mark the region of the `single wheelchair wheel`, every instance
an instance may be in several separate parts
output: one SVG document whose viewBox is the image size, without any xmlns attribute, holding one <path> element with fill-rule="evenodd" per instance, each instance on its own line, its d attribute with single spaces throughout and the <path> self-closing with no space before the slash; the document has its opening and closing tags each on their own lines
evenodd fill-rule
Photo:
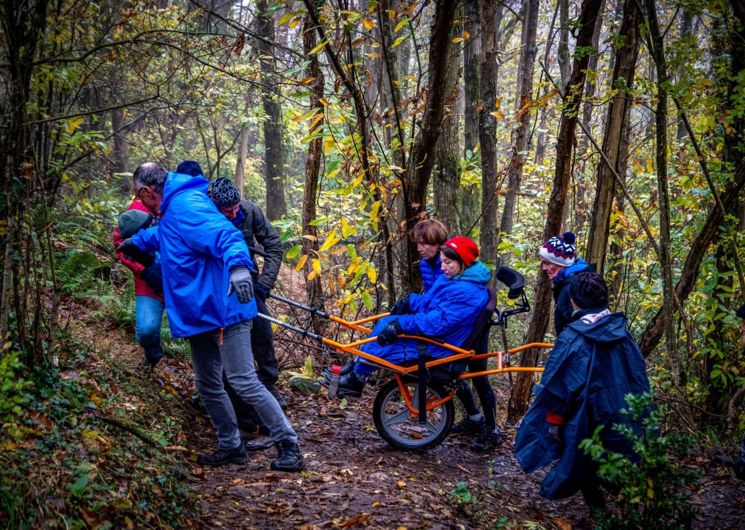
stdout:
<svg viewBox="0 0 745 530">
<path fill-rule="evenodd" d="M 447 401 L 426 412 L 426 424 L 420 424 L 418 414 L 412 412 L 407 408 L 403 393 L 395 378 L 383 386 L 376 396 L 373 409 L 373 417 L 376 428 L 382 438 L 392 446 L 401 449 L 415 451 L 423 451 L 439 444 L 444 440 L 452 427 L 454 416 L 454 407 L 452 399 Z M 427 384 L 427 402 L 432 403 L 440 400 L 447 396 L 448 392 L 438 385 Z M 411 402 L 416 409 L 418 402 L 418 384 L 416 380 L 408 378 L 403 380 L 403 384 L 411 398 Z"/>
</svg>

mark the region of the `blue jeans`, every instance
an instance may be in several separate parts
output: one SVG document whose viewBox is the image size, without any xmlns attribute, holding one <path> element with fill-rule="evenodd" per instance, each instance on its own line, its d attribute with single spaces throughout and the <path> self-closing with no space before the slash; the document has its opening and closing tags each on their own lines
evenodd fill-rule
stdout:
<svg viewBox="0 0 745 530">
<path fill-rule="evenodd" d="M 229 449 L 237 448 L 241 443 L 237 425 L 235 412 L 222 381 L 223 370 L 232 389 L 248 404 L 252 406 L 263 423 L 270 431 L 271 439 L 275 442 L 287 440 L 296 443 L 297 436 L 275 398 L 259 380 L 256 374 L 251 346 L 251 321 L 245 321 L 229 326 L 223 330 L 219 329 L 189 337 L 197 389 L 202 397 L 217 434 L 218 448 Z"/>
<path fill-rule="evenodd" d="M 147 359 L 152 362 L 160 360 L 164 355 L 161 344 L 160 336 L 161 324 L 164 309 L 164 305 L 162 301 L 146 296 L 136 296 L 136 340 L 143 348 Z"/>
</svg>

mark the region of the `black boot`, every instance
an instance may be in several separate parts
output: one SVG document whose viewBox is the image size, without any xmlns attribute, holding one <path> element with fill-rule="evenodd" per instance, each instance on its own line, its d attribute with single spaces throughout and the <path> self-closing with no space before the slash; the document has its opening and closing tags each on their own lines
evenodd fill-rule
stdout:
<svg viewBox="0 0 745 530">
<path fill-rule="evenodd" d="M 219 449 L 208 455 L 199 455 L 197 461 L 198 465 L 203 465 L 215 467 L 231 464 L 241 464 L 248 461 L 248 457 L 243 444 L 238 447 L 233 449 Z"/>
<path fill-rule="evenodd" d="M 360 397 L 365 386 L 365 382 L 359 379 L 357 375 L 353 370 L 340 378 L 337 394 L 337 397 L 341 398 L 346 397 Z"/>
<path fill-rule="evenodd" d="M 504 438 L 504 434 L 497 427 L 487 427 L 485 424 L 480 434 L 476 440 L 472 443 L 470 447 L 473 451 L 480 452 L 486 452 L 501 444 Z"/>
<path fill-rule="evenodd" d="M 271 462 L 271 469 L 279 471 L 294 472 L 302 471 L 304 467 L 304 462 L 303 457 L 296 442 L 289 440 L 282 440 L 275 443 L 278 452 L 278 456 L 275 460 Z"/>
</svg>

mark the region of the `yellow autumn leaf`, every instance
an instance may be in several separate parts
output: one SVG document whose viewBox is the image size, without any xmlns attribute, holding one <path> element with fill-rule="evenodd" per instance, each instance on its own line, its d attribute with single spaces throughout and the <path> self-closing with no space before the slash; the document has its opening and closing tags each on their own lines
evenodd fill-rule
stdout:
<svg viewBox="0 0 745 530">
<path fill-rule="evenodd" d="M 319 259 L 315 258 L 312 261 L 312 266 L 313 272 L 314 272 L 318 275 L 322 274 L 321 273 L 321 264 Z"/>
<path fill-rule="evenodd" d="M 501 120 L 505 119 L 505 115 L 501 112 L 497 110 L 497 111 L 490 112 L 489 114 Z"/>
<path fill-rule="evenodd" d="M 347 238 L 356 233 L 356 228 L 349 223 L 346 218 L 342 216 L 341 223 L 342 237 Z"/>
<path fill-rule="evenodd" d="M 367 268 L 367 274 L 369 281 L 373 284 L 375 284 L 377 280 L 377 270 L 373 267 L 371 266 Z"/>
<path fill-rule="evenodd" d="M 363 27 L 368 31 L 373 29 L 375 25 L 373 21 L 367 18 L 363 20 Z"/>
<path fill-rule="evenodd" d="M 335 228 L 332 232 L 330 232 L 324 241 L 319 249 L 319 253 L 327 250 L 340 241 L 340 239 L 338 236 L 338 229 Z"/>
<path fill-rule="evenodd" d="M 453 44 L 454 43 L 459 43 L 465 41 L 463 40 L 466 40 L 461 37 L 456 37 L 452 39 Z"/>
<path fill-rule="evenodd" d="M 297 264 L 295 267 L 295 271 L 300 271 L 304 266 L 307 261 L 309 255 L 305 254 L 299 259 Z"/>
<path fill-rule="evenodd" d="M 77 117 L 79 118 L 72 119 L 67 122 L 67 127 L 66 125 L 67 132 L 71 134 L 83 123 L 84 119 L 83 117 Z"/>
<path fill-rule="evenodd" d="M 315 270 L 313 271 L 312 271 L 308 274 L 307 279 L 309 281 L 319 276 L 319 272 L 318 274 Z"/>
<path fill-rule="evenodd" d="M 381 202 L 379 201 L 375 201 L 372 206 L 371 212 L 370 213 L 370 217 L 373 222 L 375 222 L 379 221 L 379 211 L 381 206 Z"/>
</svg>

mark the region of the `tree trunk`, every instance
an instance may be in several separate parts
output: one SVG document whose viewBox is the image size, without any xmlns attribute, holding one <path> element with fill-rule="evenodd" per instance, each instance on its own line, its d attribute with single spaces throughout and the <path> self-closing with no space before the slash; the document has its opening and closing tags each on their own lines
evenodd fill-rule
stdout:
<svg viewBox="0 0 745 530">
<path fill-rule="evenodd" d="M 323 138 L 320 134 L 310 140 L 308 148 L 305 171 L 305 181 L 302 214 L 302 237 L 303 255 L 311 257 L 315 255 L 319 247 L 317 227 L 311 224 L 316 218 L 316 203 L 318 191 Z M 310 105 L 312 109 L 317 109 L 320 115 L 324 115 L 324 107 L 321 101 L 323 97 L 324 79 L 317 54 L 312 55 L 309 53 L 317 44 L 316 32 L 312 18 L 308 13 L 304 20 L 303 43 L 305 55 L 309 60 L 306 75 L 313 78 L 311 86 Z M 323 292 L 320 275 L 308 281 L 308 275 L 312 272 L 311 259 L 308 259 L 304 271 L 306 279 L 306 289 L 309 306 L 323 309 Z M 317 131 L 323 124 L 324 119 L 313 123 L 309 133 Z M 314 321 L 317 330 L 321 323 Z"/>
<path fill-rule="evenodd" d="M 248 124 L 243 124 L 240 134 L 235 173 L 235 184 L 242 197 L 245 184 L 245 164 L 248 153 L 248 146 L 250 134 Z"/>
<path fill-rule="evenodd" d="M 622 45 L 616 52 L 615 64 L 613 74 L 612 85 L 617 91 L 608 108 L 602 151 L 616 170 L 616 174 L 623 175 L 619 166 L 625 161 L 620 152 L 629 122 L 629 112 L 634 103 L 628 95 L 633 86 L 639 42 L 639 23 L 640 15 L 636 0 L 625 0 L 624 13 L 618 40 Z M 590 228 L 586 258 L 588 262 L 596 265 L 599 273 L 603 275 L 609 231 L 609 226 L 616 186 L 616 179 L 608 165 L 602 160 L 598 163 L 595 200 L 590 223 Z"/>
<path fill-rule="evenodd" d="M 589 56 L 585 53 L 577 53 L 575 57 L 569 84 L 565 94 L 556 152 L 556 167 L 543 236 L 544 241 L 560 232 L 572 164 L 572 154 L 576 137 L 576 126 L 583 93 Z M 534 309 L 527 336 L 527 342 L 540 342 L 544 337 L 548 326 L 551 301 L 551 286 L 547 276 L 539 274 L 534 297 Z M 529 400 L 533 374 L 518 373 L 512 391 L 508 407 L 508 422 L 515 423 L 526 411 Z M 580 14 L 578 35 L 575 49 L 581 50 L 590 45 L 601 0 L 583 0 Z M 536 366 L 539 351 L 529 350 L 524 352 L 521 358 L 521 366 Z"/>
<path fill-rule="evenodd" d="M 668 77 L 663 38 L 658 23 L 655 0 L 644 0 L 647 21 L 651 44 L 651 51 L 657 73 L 657 102 L 655 115 L 656 167 L 659 206 L 660 248 L 661 270 L 663 286 L 663 317 L 665 334 L 668 348 L 668 363 L 675 383 L 679 381 L 680 370 L 674 325 L 674 295 L 672 276 L 672 263 L 670 249 L 670 208 L 667 175 L 667 87 Z"/>
<path fill-rule="evenodd" d="M 492 113 L 498 111 L 495 107 L 497 94 L 497 29 L 501 21 L 502 5 L 496 2 L 482 2 L 482 55 L 481 98 L 479 120 L 479 137 L 481 149 L 482 189 L 482 209 L 480 237 L 481 260 L 495 264 L 497 260 L 497 181 L 497 117 Z"/>
<path fill-rule="evenodd" d="M 539 4 L 538 0 L 525 0 L 525 11 L 521 44 L 522 48 L 518 68 L 518 76 L 516 101 L 517 125 L 513 131 L 512 138 L 513 151 L 510 163 L 508 177 L 508 187 L 500 227 L 500 233 L 510 234 L 512 232 L 516 198 L 520 191 L 521 187 L 522 172 L 529 145 L 530 110 L 532 103 L 533 77 L 535 59 L 537 51 L 536 39 Z"/>
<path fill-rule="evenodd" d="M 479 141 L 479 120 L 480 90 L 480 70 L 482 61 L 481 54 L 481 26 L 480 21 L 481 13 L 480 0 L 466 0 L 464 9 L 465 17 L 464 29 L 470 36 L 465 45 L 463 53 L 464 117 L 464 141 L 463 158 L 467 161 L 475 159 L 475 151 Z M 458 201 L 461 221 L 460 232 L 465 233 L 473 227 L 478 219 L 479 205 L 475 184 L 461 186 Z"/>
<path fill-rule="evenodd" d="M 271 220 L 279 219 L 285 216 L 287 212 L 287 206 L 284 194 L 284 157 L 282 139 L 282 130 L 283 126 L 279 101 L 273 90 L 281 90 L 276 80 L 276 67 L 272 47 L 275 37 L 274 21 L 273 14 L 268 11 L 268 0 L 259 0 L 257 4 L 258 13 L 257 20 L 257 33 L 260 38 L 256 41 L 260 56 L 260 67 L 264 86 L 262 90 L 262 102 L 265 114 L 263 126 L 265 147 L 264 165 L 264 173 L 266 189 L 266 216 Z"/>
<path fill-rule="evenodd" d="M 437 2 L 434 23 L 432 27 L 429 52 L 427 93 L 425 109 L 420 130 L 413 145 L 404 177 L 406 183 L 404 191 L 406 199 L 405 207 L 407 228 L 411 229 L 418 221 L 426 203 L 426 192 L 434 161 L 434 153 L 444 114 L 444 105 L 448 92 L 446 81 L 447 68 L 441 58 L 449 56 L 451 47 L 450 30 L 453 24 L 457 2 L 443 1 Z M 407 247 L 406 267 L 402 279 L 405 289 L 412 290 L 416 287 L 414 280 L 416 276 L 412 266 L 419 258 L 414 244 L 410 241 Z"/>
<path fill-rule="evenodd" d="M 559 40 L 557 54 L 560 73 L 560 84 L 562 92 L 564 92 L 569 82 L 569 78 L 571 74 L 571 60 L 568 41 L 569 37 L 569 11 L 568 0 L 558 0 L 559 16 Z"/>
<path fill-rule="evenodd" d="M 446 96 L 444 116 L 441 126 L 442 130 L 437 142 L 436 154 L 436 169 L 433 181 L 434 209 L 438 217 L 452 233 L 458 233 L 460 225 L 457 208 L 457 192 L 460 187 L 461 169 L 459 142 L 459 122 L 456 108 L 459 91 L 460 65 L 459 49 L 451 46 L 451 53 L 446 60 L 444 81 L 446 85 Z M 451 28 L 451 39 L 459 36 L 462 32 L 461 27 L 454 24 Z"/>
<path fill-rule="evenodd" d="M 123 173 L 127 172 L 128 166 L 128 140 L 124 117 L 122 109 L 115 109 L 112 113 L 111 118 L 113 141 L 113 151 L 112 155 L 113 161 L 113 173 Z M 131 186 L 131 179 L 119 179 L 120 186 L 125 193 L 129 193 Z"/>
</svg>

